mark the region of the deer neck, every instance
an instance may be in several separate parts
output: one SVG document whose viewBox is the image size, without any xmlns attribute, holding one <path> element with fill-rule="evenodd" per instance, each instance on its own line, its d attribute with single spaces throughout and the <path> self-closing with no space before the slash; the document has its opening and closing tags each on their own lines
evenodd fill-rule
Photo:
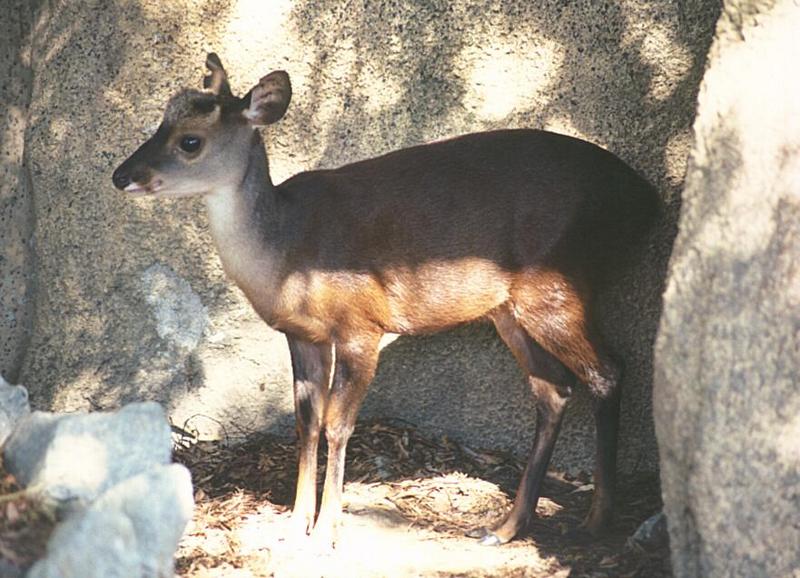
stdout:
<svg viewBox="0 0 800 578">
<path fill-rule="evenodd" d="M 276 191 L 269 174 L 267 158 L 259 133 L 255 131 L 249 148 L 247 165 L 244 176 L 239 186 L 216 190 L 205 196 L 211 232 L 226 274 L 234 280 L 262 316 L 268 319 L 271 314 L 273 297 L 280 281 L 278 277 L 281 259 L 281 247 L 272 240 L 279 237 L 278 225 L 280 221 Z"/>
</svg>

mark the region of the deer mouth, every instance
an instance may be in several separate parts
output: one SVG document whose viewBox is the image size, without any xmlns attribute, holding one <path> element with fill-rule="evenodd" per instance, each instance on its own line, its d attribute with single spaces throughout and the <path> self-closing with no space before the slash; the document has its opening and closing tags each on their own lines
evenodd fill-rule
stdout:
<svg viewBox="0 0 800 578">
<path fill-rule="evenodd" d="M 134 182 L 132 182 L 123 189 L 123 191 L 133 196 L 143 196 L 155 194 L 162 189 L 163 181 L 158 179 L 144 185 Z"/>
</svg>

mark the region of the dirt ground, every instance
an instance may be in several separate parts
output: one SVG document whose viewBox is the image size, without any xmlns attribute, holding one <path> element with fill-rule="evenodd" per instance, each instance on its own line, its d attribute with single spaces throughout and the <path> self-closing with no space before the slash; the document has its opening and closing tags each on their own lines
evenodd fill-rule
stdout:
<svg viewBox="0 0 800 578">
<path fill-rule="evenodd" d="M 346 473 L 344 522 L 335 550 L 318 547 L 311 538 L 293 538 L 287 529 L 296 473 L 294 443 L 263 435 L 251 436 L 244 444 L 230 447 L 218 442 L 197 442 L 183 437 L 174 457 L 192 470 L 196 493 L 196 513 L 177 554 L 177 571 L 180 578 L 342 577 L 592 577 L 665 578 L 671 576 L 667 548 L 648 553 L 625 543 L 642 521 L 661 508 L 657 477 L 622 477 L 620 492 L 620 506 L 614 526 L 603 539 L 587 543 L 568 536 L 588 510 L 592 488 L 588 474 L 572 478 L 554 473 L 549 474 L 535 520 L 526 534 L 511 543 L 497 548 L 479 546 L 466 532 L 499 521 L 509 508 L 524 464 L 505 452 L 467 448 L 450 440 L 423 436 L 409 424 L 383 421 L 360 423 L 349 445 Z"/>
<path fill-rule="evenodd" d="M 198 442 L 185 432 L 176 433 L 175 460 L 191 469 L 195 489 L 196 511 L 175 557 L 178 578 L 244 578 L 477 577 L 666 578 L 671 576 L 667 547 L 648 552 L 630 545 L 628 538 L 642 522 L 661 508 L 656 476 L 621 479 L 620 506 L 615 524 L 603 539 L 585 543 L 569 537 L 588 509 L 592 488 L 588 474 L 571 478 L 551 472 L 530 531 L 502 547 L 481 547 L 465 533 L 498 522 L 509 508 L 524 464 L 505 452 L 467 448 L 444 437 L 423 436 L 413 426 L 401 422 L 375 421 L 359 423 L 349 445 L 346 473 L 344 521 L 335 550 L 320 547 L 309 537 L 293 537 L 287 530 L 296 472 L 294 442 L 267 435 L 250 435 L 244 443 Z M 55 520 L 38 509 L 12 478 L 0 472 L 0 576 L 17 576 L 42 555 Z"/>
</svg>

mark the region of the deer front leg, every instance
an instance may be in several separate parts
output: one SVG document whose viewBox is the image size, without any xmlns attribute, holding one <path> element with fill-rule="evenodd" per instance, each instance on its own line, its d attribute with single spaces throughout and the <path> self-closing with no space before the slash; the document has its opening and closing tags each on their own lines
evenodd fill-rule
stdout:
<svg viewBox="0 0 800 578">
<path fill-rule="evenodd" d="M 298 441 L 298 473 L 296 493 L 292 516 L 292 523 L 298 534 L 309 534 L 313 526 L 316 509 L 316 481 L 318 446 L 330 378 L 332 345 L 328 344 L 315 344 L 299 340 L 287 335 L 293 371 L 295 412 Z"/>
<path fill-rule="evenodd" d="M 360 335 L 356 338 L 336 343 L 334 376 L 324 417 L 325 433 L 328 445 L 328 459 L 320 514 L 314 529 L 314 538 L 327 547 L 334 545 L 341 516 L 343 483 L 346 448 L 349 438 L 353 431 L 358 411 L 377 367 L 380 333 L 366 335 Z"/>
</svg>

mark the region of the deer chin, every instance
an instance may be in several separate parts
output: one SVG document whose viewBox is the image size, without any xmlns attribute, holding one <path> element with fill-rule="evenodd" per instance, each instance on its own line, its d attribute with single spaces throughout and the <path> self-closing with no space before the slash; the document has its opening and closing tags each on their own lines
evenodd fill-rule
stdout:
<svg viewBox="0 0 800 578">
<path fill-rule="evenodd" d="M 164 186 L 163 186 L 150 193 L 153 198 L 162 199 L 178 199 L 192 197 L 199 197 L 207 195 L 207 191 L 195 189 L 186 189 L 182 190 L 170 189 Z"/>
<path fill-rule="evenodd" d="M 151 182 L 146 185 L 132 184 L 124 189 L 128 195 L 135 198 L 144 197 L 148 197 L 156 199 L 173 199 L 204 195 L 205 191 L 190 189 L 179 189 L 171 188 L 160 179 Z"/>
</svg>

